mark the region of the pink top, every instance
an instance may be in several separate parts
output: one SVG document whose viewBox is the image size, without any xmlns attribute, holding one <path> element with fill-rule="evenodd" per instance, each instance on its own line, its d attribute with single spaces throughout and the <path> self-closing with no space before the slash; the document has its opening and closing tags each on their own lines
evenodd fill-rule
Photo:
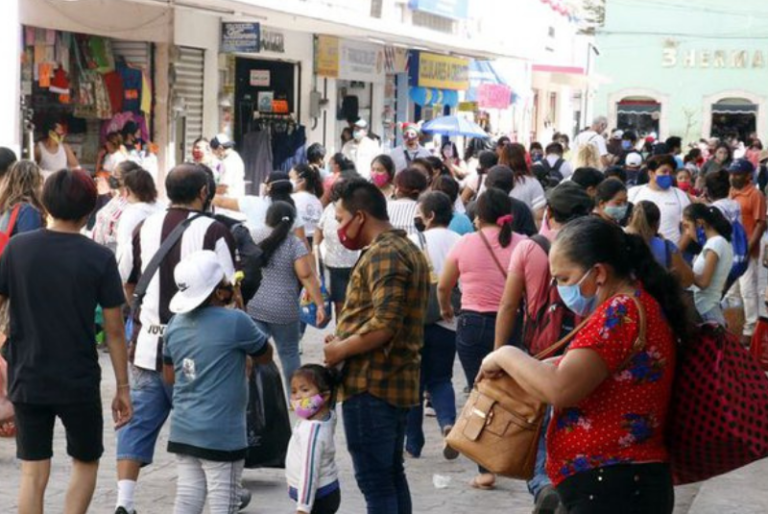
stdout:
<svg viewBox="0 0 768 514">
<path fill-rule="evenodd" d="M 526 239 L 513 251 L 509 264 L 508 271 L 510 275 L 514 275 L 522 279 L 524 284 L 525 302 L 528 314 L 534 314 L 540 311 L 542 305 L 549 300 L 549 284 L 550 278 L 548 256 L 539 244 L 532 240 Z M 552 241 L 556 235 L 556 231 L 548 230 L 545 237 Z M 540 234 L 544 235 L 543 229 Z"/>
<path fill-rule="evenodd" d="M 487 247 L 476 232 L 462 237 L 453 247 L 446 260 L 456 263 L 460 273 L 460 285 L 462 293 L 462 310 L 466 310 L 483 313 L 497 312 L 503 294 L 506 277 L 499 269 Z M 503 249 L 498 242 L 498 228 L 488 227 L 482 230 L 502 267 L 507 267 L 515 247 L 525 239 L 521 234 L 513 233 L 511 243 Z"/>
</svg>

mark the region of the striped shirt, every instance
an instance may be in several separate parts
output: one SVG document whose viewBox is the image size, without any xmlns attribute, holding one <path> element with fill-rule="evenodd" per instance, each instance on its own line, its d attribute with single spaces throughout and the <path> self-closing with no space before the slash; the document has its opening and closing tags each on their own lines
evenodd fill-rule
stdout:
<svg viewBox="0 0 768 514">
<path fill-rule="evenodd" d="M 338 471 L 335 461 L 335 449 L 334 436 L 337 419 L 335 412 L 331 411 L 325 420 L 299 420 L 295 427 L 290 441 L 286 458 L 286 477 L 289 489 L 289 496 L 298 503 L 296 510 L 308 513 L 312 511 L 315 500 L 333 492 L 339 488 L 338 479 Z"/>
<path fill-rule="evenodd" d="M 395 229 L 404 230 L 409 236 L 417 233 L 415 226 L 414 221 L 418 211 L 418 201 L 407 198 L 402 198 L 387 201 L 387 209 L 390 223 Z"/>
<path fill-rule="evenodd" d="M 216 252 L 227 277 L 233 277 L 235 270 L 235 241 L 226 226 L 209 217 L 203 216 L 194 220 L 184 232 L 179 242 L 166 256 L 150 283 L 142 304 L 132 337 L 131 360 L 136 367 L 158 371 L 162 370 L 162 336 L 166 325 L 172 316 L 169 307 L 170 301 L 177 291 L 173 273 L 176 266 L 187 255 L 200 250 L 211 250 Z M 142 273 L 163 242 L 179 223 L 189 217 L 194 216 L 198 212 L 180 208 L 172 207 L 167 210 L 153 214 L 143 221 L 139 228 L 135 231 L 130 251 L 133 256 L 133 267 L 127 283 L 136 286 Z"/>
</svg>

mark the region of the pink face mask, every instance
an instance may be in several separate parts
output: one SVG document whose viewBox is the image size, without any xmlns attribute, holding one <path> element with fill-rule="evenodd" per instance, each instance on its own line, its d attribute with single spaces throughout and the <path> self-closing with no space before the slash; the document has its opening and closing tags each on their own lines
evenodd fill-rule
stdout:
<svg viewBox="0 0 768 514">
<path fill-rule="evenodd" d="M 371 176 L 372 181 L 377 187 L 382 188 L 386 186 L 390 181 L 389 175 L 386 173 L 372 173 Z"/>
<path fill-rule="evenodd" d="M 295 400 L 291 400 L 291 404 L 293 409 L 300 418 L 305 419 L 309 419 L 316 415 L 325 405 L 325 400 L 322 395 L 318 394 L 311 397 Z"/>
</svg>

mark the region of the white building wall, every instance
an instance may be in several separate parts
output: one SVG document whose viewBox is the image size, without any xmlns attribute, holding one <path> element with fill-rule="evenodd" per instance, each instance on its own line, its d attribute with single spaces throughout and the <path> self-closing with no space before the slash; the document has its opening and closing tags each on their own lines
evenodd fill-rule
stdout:
<svg viewBox="0 0 768 514">
<path fill-rule="evenodd" d="M 20 104 L 20 76 L 19 55 L 21 54 L 20 37 L 19 0 L 7 0 L 4 4 L 4 15 L 0 17 L 0 49 L 0 69 L 3 73 L 3 79 L 0 83 L 0 128 L 0 146 L 10 147 L 16 154 L 20 155 L 21 136 L 19 114 Z"/>
</svg>

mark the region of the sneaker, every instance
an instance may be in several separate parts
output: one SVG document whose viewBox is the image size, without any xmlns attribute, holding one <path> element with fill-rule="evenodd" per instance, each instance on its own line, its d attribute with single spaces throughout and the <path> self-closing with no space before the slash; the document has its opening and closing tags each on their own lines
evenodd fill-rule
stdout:
<svg viewBox="0 0 768 514">
<path fill-rule="evenodd" d="M 551 485 L 546 485 L 539 493 L 536 499 L 535 506 L 532 514 L 558 514 L 562 512 L 560 498 L 555 488 Z"/>
<path fill-rule="evenodd" d="M 252 494 L 248 489 L 242 488 L 239 493 L 240 499 L 239 510 L 242 510 L 247 507 L 250 503 L 252 498 Z"/>
<path fill-rule="evenodd" d="M 436 417 L 436 411 L 435 411 L 431 402 L 431 399 L 428 395 L 425 400 L 424 413 L 425 416 L 430 417 Z"/>
<path fill-rule="evenodd" d="M 129 512 L 124 507 L 120 506 L 121 507 L 117 507 L 115 511 L 115 514 L 137 514 L 137 511 L 134 510 Z"/>
<path fill-rule="evenodd" d="M 459 452 L 450 446 L 444 441 L 443 451 L 443 455 L 446 460 L 456 460 L 459 456 Z M 443 435 L 445 439 L 450 432 L 453 426 L 446 426 L 443 430 Z"/>
</svg>

